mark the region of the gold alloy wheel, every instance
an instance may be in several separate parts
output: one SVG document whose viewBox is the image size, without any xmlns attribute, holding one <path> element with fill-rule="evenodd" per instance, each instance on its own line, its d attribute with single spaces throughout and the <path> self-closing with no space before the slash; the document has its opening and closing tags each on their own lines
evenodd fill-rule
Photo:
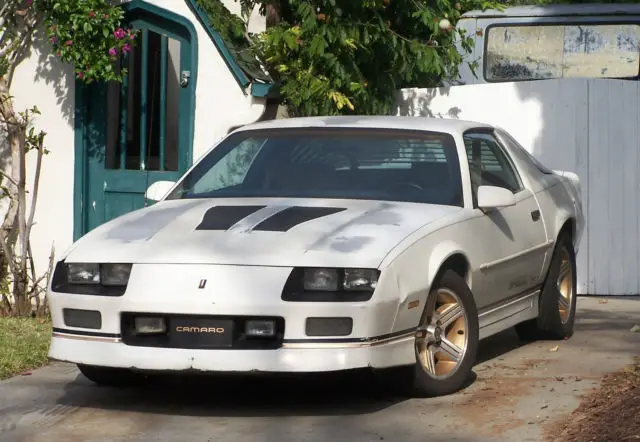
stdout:
<svg viewBox="0 0 640 442">
<path fill-rule="evenodd" d="M 415 344 L 418 361 L 431 377 L 441 379 L 449 377 L 457 370 L 465 355 L 468 343 L 468 322 L 465 310 L 458 295 L 448 288 L 439 288 L 429 299 L 419 327 L 416 333 Z"/>
<path fill-rule="evenodd" d="M 559 296 L 559 312 L 562 323 L 565 324 L 569 319 L 574 292 L 573 281 L 573 270 L 570 255 L 566 248 L 563 247 L 560 254 L 560 269 L 557 281 L 557 285 Z"/>
</svg>

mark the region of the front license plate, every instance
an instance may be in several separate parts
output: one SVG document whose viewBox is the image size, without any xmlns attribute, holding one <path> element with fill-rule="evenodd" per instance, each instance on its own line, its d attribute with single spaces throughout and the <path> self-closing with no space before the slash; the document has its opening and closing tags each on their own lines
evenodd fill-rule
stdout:
<svg viewBox="0 0 640 442">
<path fill-rule="evenodd" d="M 192 318 L 185 317 L 181 318 L 172 318 L 170 322 L 169 336 L 173 347 L 188 348 L 196 349 L 203 348 L 230 347 L 233 341 L 233 321 L 227 319 L 205 318 Z"/>
</svg>

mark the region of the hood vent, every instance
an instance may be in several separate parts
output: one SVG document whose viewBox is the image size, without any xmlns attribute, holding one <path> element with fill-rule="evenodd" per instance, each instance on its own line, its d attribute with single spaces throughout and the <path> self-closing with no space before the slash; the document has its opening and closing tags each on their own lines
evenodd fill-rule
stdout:
<svg viewBox="0 0 640 442">
<path fill-rule="evenodd" d="M 226 230 L 238 222 L 250 215 L 267 206 L 249 206 L 237 205 L 235 206 L 214 206 L 206 211 L 201 222 L 196 228 L 196 230 Z"/>
<path fill-rule="evenodd" d="M 258 224 L 253 230 L 260 231 L 285 232 L 298 225 L 311 220 L 330 215 L 347 210 L 344 208 L 317 207 L 294 206 L 281 211 Z"/>
</svg>

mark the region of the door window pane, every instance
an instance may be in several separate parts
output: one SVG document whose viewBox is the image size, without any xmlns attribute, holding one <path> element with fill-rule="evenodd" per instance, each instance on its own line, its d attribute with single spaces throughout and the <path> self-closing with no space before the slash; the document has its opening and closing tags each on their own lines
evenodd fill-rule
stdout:
<svg viewBox="0 0 640 442">
<path fill-rule="evenodd" d="M 166 78 L 166 118 L 165 122 L 166 126 L 165 141 L 165 170 L 178 171 L 178 166 L 179 126 L 179 100 L 181 88 L 180 83 L 180 75 L 181 45 L 179 41 L 171 38 L 168 39 Z"/>
<path fill-rule="evenodd" d="M 129 54 L 123 55 L 116 69 L 126 66 L 129 71 L 124 83 L 110 82 L 107 87 L 107 132 L 105 164 L 108 169 L 155 170 L 178 171 L 180 95 L 181 89 L 179 84 L 181 52 L 179 41 L 149 30 L 140 33 L 137 43 Z"/>
<path fill-rule="evenodd" d="M 503 187 L 515 193 L 522 188 L 517 175 L 511 163 L 493 135 L 485 133 L 473 133 L 467 132 L 464 137 L 472 184 L 474 195 L 477 191 L 477 187 L 484 185 Z"/>
</svg>

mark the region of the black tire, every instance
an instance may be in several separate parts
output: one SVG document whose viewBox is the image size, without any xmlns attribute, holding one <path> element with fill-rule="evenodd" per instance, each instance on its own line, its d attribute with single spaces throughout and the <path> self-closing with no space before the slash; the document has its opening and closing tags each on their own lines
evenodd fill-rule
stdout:
<svg viewBox="0 0 640 442">
<path fill-rule="evenodd" d="M 115 387 L 123 387 L 140 386 L 144 384 L 147 380 L 146 376 L 136 373 L 126 369 L 118 368 L 94 366 L 90 365 L 77 364 L 77 367 L 84 376 L 91 381 L 99 385 Z"/>
<path fill-rule="evenodd" d="M 540 339 L 559 340 L 568 338 L 573 335 L 574 329 L 576 306 L 576 288 L 577 284 L 576 259 L 571 236 L 565 233 L 561 233 L 556 244 L 540 297 L 539 314 L 537 318 L 516 325 L 515 329 L 520 339 L 524 341 L 532 341 Z M 558 286 L 558 281 L 563 260 L 563 254 L 571 268 L 571 288 L 572 292 L 568 303 L 568 308 L 564 308 L 561 314 L 561 292 Z"/>
<path fill-rule="evenodd" d="M 466 337 L 466 349 L 453 372 L 442 378 L 437 378 L 425 368 L 420 355 L 418 340 L 416 337 L 415 351 L 416 363 L 408 368 L 403 379 L 404 387 L 408 394 L 414 397 L 431 397 L 447 395 L 457 392 L 466 385 L 472 374 L 472 370 L 476 360 L 479 342 L 479 326 L 477 308 L 471 291 L 463 278 L 451 270 L 445 270 L 433 285 L 432 289 L 428 296 L 421 320 L 421 325 L 429 313 L 430 309 L 433 309 L 433 303 L 438 296 L 440 289 L 444 289 L 454 293 L 463 309 L 466 319 L 465 329 Z M 458 329 L 455 334 L 462 335 Z M 445 326 L 444 335 L 447 331 Z"/>
</svg>

